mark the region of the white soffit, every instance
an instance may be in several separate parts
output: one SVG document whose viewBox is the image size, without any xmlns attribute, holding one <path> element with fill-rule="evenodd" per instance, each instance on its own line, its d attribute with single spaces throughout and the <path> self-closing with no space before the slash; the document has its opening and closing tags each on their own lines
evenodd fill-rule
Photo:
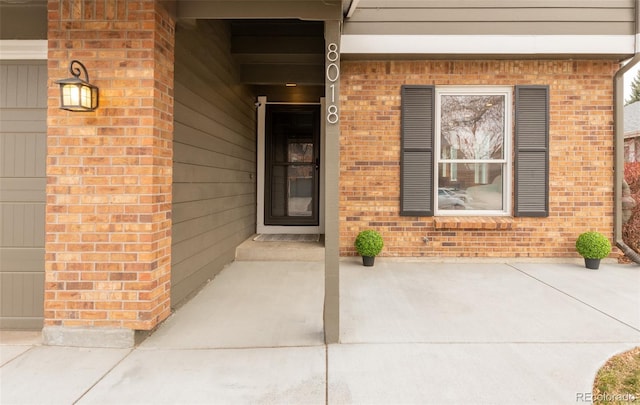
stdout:
<svg viewBox="0 0 640 405">
<path fill-rule="evenodd" d="M 0 40 L 0 60 L 24 60 L 47 59 L 48 45 L 47 40 Z"/>
<path fill-rule="evenodd" d="M 610 54 L 614 55 L 625 54 L 633 54 L 636 46 L 635 35 L 341 35 L 341 54 L 348 54 L 591 54 Z"/>
</svg>

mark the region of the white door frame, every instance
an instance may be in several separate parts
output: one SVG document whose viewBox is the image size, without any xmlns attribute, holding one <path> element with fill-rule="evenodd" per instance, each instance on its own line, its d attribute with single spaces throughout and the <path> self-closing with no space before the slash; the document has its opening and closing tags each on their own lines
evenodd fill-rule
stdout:
<svg viewBox="0 0 640 405">
<path fill-rule="evenodd" d="M 325 160 L 325 144 L 324 103 L 324 98 L 322 98 L 320 103 L 279 103 L 275 102 L 269 103 L 266 96 L 258 97 L 257 112 L 257 205 L 256 230 L 258 234 L 315 234 L 324 233 L 324 199 L 325 183 L 322 174 L 322 169 L 318 172 L 320 176 L 319 195 L 319 226 L 276 226 L 264 224 L 265 170 L 266 133 L 265 129 L 266 119 L 266 104 L 314 105 L 320 105 L 321 112 L 320 117 L 320 164 L 322 168 Z"/>
</svg>

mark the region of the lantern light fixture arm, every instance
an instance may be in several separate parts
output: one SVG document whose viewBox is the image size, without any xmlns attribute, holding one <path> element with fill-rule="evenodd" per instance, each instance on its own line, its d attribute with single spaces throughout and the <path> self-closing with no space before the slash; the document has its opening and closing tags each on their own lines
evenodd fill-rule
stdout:
<svg viewBox="0 0 640 405">
<path fill-rule="evenodd" d="M 91 82 L 90 81 L 89 78 L 88 73 L 85 66 L 80 61 L 76 60 L 71 60 L 69 68 L 69 72 L 75 77 L 87 83 Z M 85 78 L 84 80 L 80 78 L 80 74 L 84 73 Z M 74 65 L 78 65 L 75 68 Z"/>
</svg>

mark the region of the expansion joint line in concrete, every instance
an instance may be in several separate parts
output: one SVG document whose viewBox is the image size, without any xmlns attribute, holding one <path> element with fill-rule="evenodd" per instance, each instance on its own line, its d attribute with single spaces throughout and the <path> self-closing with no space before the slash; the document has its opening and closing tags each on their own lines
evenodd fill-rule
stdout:
<svg viewBox="0 0 640 405">
<path fill-rule="evenodd" d="M 0 366 L 3 367 L 4 367 L 11 363 L 15 361 L 19 358 L 25 355 L 29 352 L 33 350 L 35 346 L 33 345 L 32 344 L 29 348 L 24 351 L 19 353 L 6 361 Z"/>
<path fill-rule="evenodd" d="M 325 405 L 329 405 L 329 345 L 325 344 Z"/>
<path fill-rule="evenodd" d="M 525 271 L 518 268 L 511 263 L 505 263 L 510 267 L 523 274 L 526 276 L 531 278 L 551 288 L 572 299 L 581 303 L 598 312 L 640 333 L 640 329 L 624 321 L 613 316 L 606 312 L 560 289 L 530 274 Z"/>
<path fill-rule="evenodd" d="M 138 348 L 134 347 L 124 356 L 111 367 L 87 389 L 72 403 L 75 405 L 84 397 L 99 383 L 119 365 L 134 352 Z"/>
</svg>

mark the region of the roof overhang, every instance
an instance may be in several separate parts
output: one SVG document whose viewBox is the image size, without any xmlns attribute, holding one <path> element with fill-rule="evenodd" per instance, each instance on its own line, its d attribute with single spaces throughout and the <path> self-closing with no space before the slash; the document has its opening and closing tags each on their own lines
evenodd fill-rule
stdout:
<svg viewBox="0 0 640 405">
<path fill-rule="evenodd" d="M 543 57 L 558 58 L 590 58 L 623 59 L 630 57 L 635 53 L 636 40 L 634 35 L 350 35 L 341 36 L 341 53 L 360 60 L 364 56 L 368 58 L 374 55 L 390 57 L 450 57 L 457 58 L 462 57 L 539 58 Z"/>
<path fill-rule="evenodd" d="M 178 19 L 293 19 L 322 21 L 333 20 L 342 20 L 343 1 L 338 0 L 218 0 L 173 0 L 164 2 L 172 11 Z"/>
</svg>

